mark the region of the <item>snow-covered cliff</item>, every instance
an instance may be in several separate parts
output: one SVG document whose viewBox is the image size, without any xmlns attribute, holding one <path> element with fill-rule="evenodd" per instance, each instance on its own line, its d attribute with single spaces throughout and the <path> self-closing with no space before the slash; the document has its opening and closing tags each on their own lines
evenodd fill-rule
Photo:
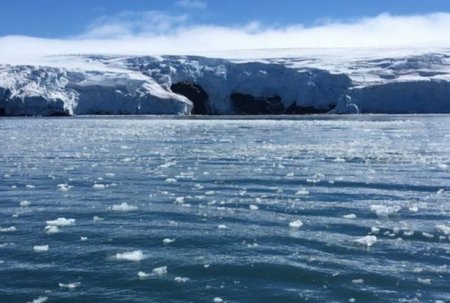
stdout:
<svg viewBox="0 0 450 303">
<path fill-rule="evenodd" d="M 0 115 L 69 115 L 102 114 L 274 114 L 337 113 L 450 113 L 450 50 L 393 50 L 380 52 L 363 50 L 322 50 L 317 52 L 301 50 L 280 50 L 273 51 L 230 53 L 223 59 L 195 56 L 63 56 L 42 58 L 31 65 L 0 65 Z"/>
</svg>

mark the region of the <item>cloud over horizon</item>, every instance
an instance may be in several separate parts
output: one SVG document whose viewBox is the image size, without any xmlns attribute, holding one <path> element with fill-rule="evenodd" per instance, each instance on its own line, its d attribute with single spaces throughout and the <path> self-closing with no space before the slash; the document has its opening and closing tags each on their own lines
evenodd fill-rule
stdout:
<svg viewBox="0 0 450 303">
<path fill-rule="evenodd" d="M 22 56 L 65 54 L 195 54 L 203 52 L 250 49 L 281 48 L 345 48 L 422 47 L 434 46 L 439 47 L 450 47 L 450 13 L 437 13 L 421 15 L 399 16 L 384 14 L 373 17 L 365 17 L 350 21 L 332 21 L 322 22 L 308 28 L 300 24 L 295 24 L 288 26 L 270 26 L 251 21 L 243 26 L 222 26 L 211 24 L 195 24 L 188 14 L 175 15 L 154 11 L 146 12 L 124 12 L 118 15 L 99 18 L 87 27 L 86 31 L 77 36 L 63 39 L 48 39 L 24 36 L 8 36 L 0 37 L 0 58 L 2 62 Z M 182 1 L 192 3 L 197 1 Z"/>
</svg>

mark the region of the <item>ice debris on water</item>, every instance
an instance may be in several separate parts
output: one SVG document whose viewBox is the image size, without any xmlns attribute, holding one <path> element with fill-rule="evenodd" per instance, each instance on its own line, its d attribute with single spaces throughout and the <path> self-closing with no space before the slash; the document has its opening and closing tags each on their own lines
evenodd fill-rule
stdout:
<svg viewBox="0 0 450 303">
<path fill-rule="evenodd" d="M 350 214 L 344 215 L 343 218 L 348 219 L 355 219 L 358 217 L 354 214 L 352 213 Z"/>
<path fill-rule="evenodd" d="M 66 192 L 69 191 L 70 187 L 68 184 L 58 184 L 57 186 L 57 190 L 62 192 Z"/>
<path fill-rule="evenodd" d="M 142 271 L 139 271 L 138 274 L 137 274 L 140 279 L 144 279 L 149 277 L 151 275 Z"/>
<path fill-rule="evenodd" d="M 0 232 L 12 232 L 16 231 L 16 227 L 12 226 L 8 227 L 2 228 L 0 226 Z"/>
<path fill-rule="evenodd" d="M 448 226 L 443 224 L 440 224 L 436 225 L 436 227 L 437 231 L 446 235 L 450 235 L 450 226 Z"/>
<path fill-rule="evenodd" d="M 71 218 L 70 219 L 62 218 L 56 218 L 58 219 L 46 221 L 46 224 L 50 226 L 59 226 L 61 227 L 66 226 L 70 226 L 75 225 L 76 220 Z"/>
<path fill-rule="evenodd" d="M 66 283 L 68 284 L 60 283 L 59 282 L 59 287 L 62 288 L 74 289 L 80 286 L 81 284 L 81 282 L 73 282 L 71 283 Z"/>
<path fill-rule="evenodd" d="M 49 249 L 49 245 L 35 245 L 37 246 L 33 246 L 33 251 L 38 253 L 47 252 Z"/>
<path fill-rule="evenodd" d="M 377 237 L 373 235 L 369 235 L 369 236 L 362 237 L 358 239 L 352 241 L 354 242 L 354 243 L 365 246 L 370 247 L 377 242 Z"/>
<path fill-rule="evenodd" d="M 172 243 L 175 242 L 175 239 L 171 239 L 168 238 L 164 239 L 163 240 L 163 244 L 167 245 Z"/>
<path fill-rule="evenodd" d="M 92 187 L 93 189 L 98 190 L 102 190 L 106 188 L 106 185 L 102 184 L 94 184 Z"/>
<path fill-rule="evenodd" d="M 309 195 L 310 193 L 309 191 L 304 189 L 302 189 L 298 190 L 295 194 L 296 195 Z"/>
<path fill-rule="evenodd" d="M 298 229 L 303 226 L 303 222 L 300 220 L 293 220 L 295 221 L 291 221 L 289 224 L 289 227 L 292 229 Z"/>
<path fill-rule="evenodd" d="M 48 297 L 41 296 L 37 298 L 36 298 L 31 301 L 27 302 L 28 303 L 43 303 L 47 301 L 48 299 Z"/>
<path fill-rule="evenodd" d="M 178 283 L 185 283 L 189 281 L 190 279 L 186 277 L 178 277 L 178 276 L 174 278 L 174 281 Z"/>
<path fill-rule="evenodd" d="M 52 235 L 50 234 L 55 234 L 60 232 L 60 228 L 59 230 L 58 226 L 48 225 L 44 228 L 44 232 L 47 234 Z"/>
<path fill-rule="evenodd" d="M 396 206 L 376 205 L 370 205 L 370 210 L 374 213 L 379 217 L 388 217 L 398 212 L 401 208 L 402 207 Z"/>
<path fill-rule="evenodd" d="M 225 301 L 223 299 L 219 297 L 215 297 L 213 300 L 214 303 L 221 303 Z"/>
<path fill-rule="evenodd" d="M 257 210 L 260 208 L 256 205 L 252 204 L 250 206 L 249 204 L 249 209 L 252 210 Z"/>
<path fill-rule="evenodd" d="M 23 207 L 29 207 L 31 204 L 32 203 L 26 200 L 22 200 L 24 201 L 20 201 L 20 206 Z"/>
<path fill-rule="evenodd" d="M 141 250 L 136 250 L 134 251 L 122 253 L 117 253 L 115 256 L 116 259 L 120 261 L 125 261 L 138 262 L 144 260 L 146 257 Z"/>
<path fill-rule="evenodd" d="M 224 224 L 219 224 L 218 227 L 218 229 L 227 229 L 228 227 Z"/>
<path fill-rule="evenodd" d="M 163 276 L 167 275 L 168 272 L 167 267 L 168 266 L 161 266 L 163 267 L 158 267 L 153 269 L 152 272 L 153 275 L 160 276 L 160 277 Z"/>
<path fill-rule="evenodd" d="M 114 205 L 110 208 L 114 211 L 123 212 L 129 212 L 138 210 L 138 207 L 136 206 L 130 205 L 126 202 L 123 202 L 123 203 L 116 205 Z"/>
<path fill-rule="evenodd" d="M 102 221 L 105 219 L 98 216 L 93 216 L 93 221 L 96 222 Z"/>
</svg>

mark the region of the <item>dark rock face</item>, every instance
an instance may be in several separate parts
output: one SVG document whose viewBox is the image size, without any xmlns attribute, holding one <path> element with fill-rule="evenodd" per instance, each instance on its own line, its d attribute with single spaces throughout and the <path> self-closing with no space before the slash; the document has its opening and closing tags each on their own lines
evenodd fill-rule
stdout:
<svg viewBox="0 0 450 303">
<path fill-rule="evenodd" d="M 209 104 L 209 97 L 205 90 L 200 86 L 196 84 L 188 82 L 180 82 L 178 83 L 172 84 L 171 89 L 174 93 L 182 95 L 189 99 L 193 103 L 194 107 L 193 106 L 192 114 L 197 115 L 202 115 L 213 114 Z"/>
<path fill-rule="evenodd" d="M 237 93 L 233 93 L 230 97 L 236 114 L 248 115 L 271 114 L 283 114 L 284 108 L 281 98 L 278 96 L 261 97 L 257 97 L 247 94 Z"/>
<path fill-rule="evenodd" d="M 314 107 L 310 106 L 299 106 L 294 102 L 285 110 L 284 114 L 291 115 L 297 115 L 316 114 L 324 114 L 332 110 L 332 108 L 326 109 L 318 109 Z"/>
</svg>

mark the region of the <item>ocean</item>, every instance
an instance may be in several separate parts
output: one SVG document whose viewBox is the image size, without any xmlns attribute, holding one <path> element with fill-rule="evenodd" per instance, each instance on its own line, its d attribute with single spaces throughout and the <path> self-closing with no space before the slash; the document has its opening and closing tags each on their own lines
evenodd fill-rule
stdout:
<svg viewBox="0 0 450 303">
<path fill-rule="evenodd" d="M 63 118 L 0 118 L 0 303 L 32 302 L 300 302 L 450 302 L 450 115 L 356 115 L 351 116 L 231 117 L 85 117 Z"/>
</svg>

